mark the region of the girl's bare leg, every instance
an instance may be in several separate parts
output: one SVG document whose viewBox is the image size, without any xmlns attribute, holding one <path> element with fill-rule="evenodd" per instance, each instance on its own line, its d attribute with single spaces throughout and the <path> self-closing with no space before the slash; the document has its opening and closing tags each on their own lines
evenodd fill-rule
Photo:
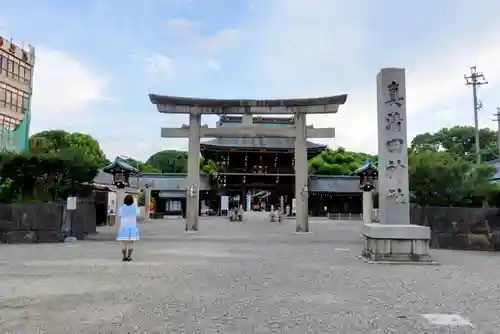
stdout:
<svg viewBox="0 0 500 334">
<path fill-rule="evenodd" d="M 127 243 L 126 241 L 122 241 L 120 242 L 122 251 L 123 259 L 124 260 L 126 260 L 127 256 Z"/>
<path fill-rule="evenodd" d="M 131 256 L 133 251 L 134 243 L 134 241 L 127 241 L 127 259 L 130 260 L 131 260 Z"/>
</svg>

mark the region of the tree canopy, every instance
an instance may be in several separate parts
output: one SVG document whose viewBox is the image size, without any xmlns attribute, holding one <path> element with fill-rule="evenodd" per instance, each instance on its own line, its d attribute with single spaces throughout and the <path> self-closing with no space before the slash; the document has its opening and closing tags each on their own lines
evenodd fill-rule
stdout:
<svg viewBox="0 0 500 334">
<path fill-rule="evenodd" d="M 420 151 L 424 150 L 437 151 L 442 151 L 457 155 L 468 161 L 475 161 L 475 129 L 471 126 L 456 126 L 451 128 L 444 128 L 435 133 L 426 133 L 418 135 L 412 140 L 411 145 L 412 151 Z M 479 130 L 481 161 L 489 161 L 498 157 L 497 140 L 497 133 L 491 129 L 485 128 Z"/>
<path fill-rule="evenodd" d="M 310 174 L 323 175 L 351 175 L 355 170 L 359 168 L 369 160 L 375 163 L 376 161 L 376 157 L 365 153 L 346 151 L 344 148 L 340 147 L 336 149 L 326 149 L 311 159 L 309 161 L 308 165 Z"/>
<path fill-rule="evenodd" d="M 30 152 L 35 155 L 40 154 L 57 154 L 63 152 L 73 152 L 67 154 L 80 155 L 84 156 L 98 166 L 103 167 L 109 163 L 97 140 L 90 135 L 76 132 L 71 133 L 61 130 L 52 130 L 48 131 L 43 131 L 31 136 L 29 141 L 30 147 Z"/>
<path fill-rule="evenodd" d="M 187 152 L 182 151 L 168 150 L 164 150 L 166 151 L 161 151 L 154 154 L 146 161 L 147 164 L 155 168 L 163 173 L 187 173 Z"/>
<path fill-rule="evenodd" d="M 91 183 L 96 175 L 99 167 L 94 160 L 80 154 L 77 154 L 73 151 L 63 151 L 65 152 L 36 154 L 20 154 L 8 152 L 4 152 L 0 154 L 0 202 L 6 203 L 17 202 L 44 202 L 61 200 L 74 193 L 77 186 L 83 183 Z"/>
<path fill-rule="evenodd" d="M 478 166 L 461 156 L 444 151 L 423 150 L 410 153 L 409 159 L 409 167 L 410 189 L 414 196 L 414 201 L 422 206 L 429 205 L 443 206 L 458 205 L 482 205 L 483 200 L 487 200 L 491 193 L 496 190 L 496 186 L 488 181 L 495 171 L 494 167 L 487 164 L 483 164 Z"/>
<path fill-rule="evenodd" d="M 149 165 L 163 173 L 187 173 L 187 168 L 188 154 L 184 151 L 167 150 L 154 153 L 145 163 Z M 200 170 L 204 173 L 214 176 L 218 169 L 216 162 L 209 160 L 205 161 L 204 157 L 200 157 Z"/>
</svg>

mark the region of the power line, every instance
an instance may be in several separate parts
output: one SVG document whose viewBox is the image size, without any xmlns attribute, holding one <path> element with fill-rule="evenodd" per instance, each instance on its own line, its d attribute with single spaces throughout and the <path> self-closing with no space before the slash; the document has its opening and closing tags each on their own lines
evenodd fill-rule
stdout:
<svg viewBox="0 0 500 334">
<path fill-rule="evenodd" d="M 477 72 L 476 66 L 471 66 L 470 69 L 471 71 L 468 77 L 465 73 L 464 77 L 466 81 L 466 86 L 472 86 L 473 90 L 473 105 L 474 111 L 475 133 L 475 139 L 476 159 L 476 163 L 479 164 L 481 163 L 480 142 L 479 136 L 478 111 L 482 108 L 482 103 L 478 100 L 477 91 L 477 87 L 489 83 L 485 79 L 483 72 Z"/>
</svg>

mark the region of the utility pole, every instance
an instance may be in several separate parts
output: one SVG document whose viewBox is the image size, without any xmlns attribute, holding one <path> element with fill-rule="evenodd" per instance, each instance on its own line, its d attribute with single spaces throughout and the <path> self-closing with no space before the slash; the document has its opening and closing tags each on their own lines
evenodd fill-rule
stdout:
<svg viewBox="0 0 500 334">
<path fill-rule="evenodd" d="M 497 123 L 497 139 L 498 155 L 500 159 L 500 107 L 497 107 L 497 112 L 493 114 L 494 118 L 495 116 L 494 121 L 498 122 Z"/>
<path fill-rule="evenodd" d="M 473 90 L 474 117 L 475 125 L 475 139 L 476 159 L 476 163 L 479 164 L 481 163 L 480 142 L 479 133 L 478 112 L 482 105 L 478 100 L 477 93 L 477 87 L 488 83 L 485 78 L 482 72 L 477 72 L 476 66 L 471 66 L 470 69 L 471 71 L 468 77 L 465 73 L 464 77 L 466 81 L 466 86 L 472 86 Z"/>
</svg>

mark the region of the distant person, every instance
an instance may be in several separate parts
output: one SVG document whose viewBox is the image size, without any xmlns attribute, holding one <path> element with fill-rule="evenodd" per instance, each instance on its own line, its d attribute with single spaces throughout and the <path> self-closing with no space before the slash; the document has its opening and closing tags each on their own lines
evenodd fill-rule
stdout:
<svg viewBox="0 0 500 334">
<path fill-rule="evenodd" d="M 138 207 L 134 202 L 134 199 L 132 195 L 127 195 L 124 199 L 124 204 L 119 208 L 120 224 L 118 233 L 117 237 L 117 241 L 120 241 L 122 249 L 123 261 L 131 261 L 135 241 L 139 240 L 139 233 L 137 223 L 137 218 L 140 214 L 140 211 Z"/>
</svg>

